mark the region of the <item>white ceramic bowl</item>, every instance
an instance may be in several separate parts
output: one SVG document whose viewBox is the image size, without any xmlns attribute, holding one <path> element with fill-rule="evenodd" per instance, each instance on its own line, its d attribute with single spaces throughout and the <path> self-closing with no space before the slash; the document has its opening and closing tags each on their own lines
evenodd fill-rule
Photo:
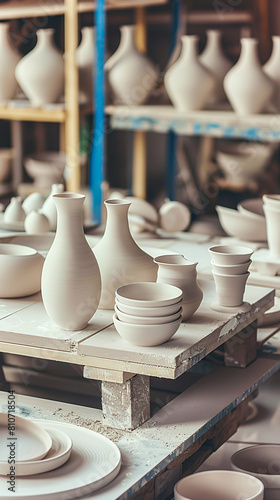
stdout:
<svg viewBox="0 0 280 500">
<path fill-rule="evenodd" d="M 179 310 L 179 311 L 173 314 L 165 316 L 156 316 L 152 317 L 138 316 L 127 314 L 119 310 L 117 306 L 115 306 L 115 311 L 119 320 L 123 322 L 134 324 L 153 325 L 159 325 L 172 322 L 173 321 L 175 321 L 180 318 L 180 317 L 182 313 L 182 306 Z"/>
<path fill-rule="evenodd" d="M 252 478 L 247 474 L 235 471 L 219 470 L 210 470 L 193 474 L 182 479 L 175 484 L 174 491 L 174 500 L 235 500 L 239 499 L 246 500 L 263 500 L 264 491 L 264 487 L 261 481 L 256 478 Z"/>
<path fill-rule="evenodd" d="M 252 249 L 246 246 L 232 245 L 220 245 L 214 246 L 208 249 L 211 255 L 212 259 L 215 264 L 222 265 L 231 265 L 242 264 L 248 261 L 253 253 Z"/>
<path fill-rule="evenodd" d="M 122 338 L 129 343 L 133 345 L 143 347 L 156 346 L 161 344 L 167 341 L 175 334 L 179 327 L 181 323 L 181 317 L 175 321 L 159 325 L 153 325 L 133 324 L 127 323 L 120 321 L 117 317 L 116 312 L 113 317 L 114 324 L 117 331 Z"/>
<path fill-rule="evenodd" d="M 182 303 L 182 299 L 176 303 L 168 306 L 150 307 L 137 307 L 128 305 L 121 302 L 116 298 L 115 303 L 119 310 L 124 313 L 130 315 L 145 317 L 162 317 L 171 315 L 177 313 L 181 309 Z"/>
<path fill-rule="evenodd" d="M 264 216 L 257 216 L 257 215 L 239 211 L 239 210 L 230 209 L 226 207 L 216 206 L 216 210 L 218 214 L 219 220 L 220 223 L 225 232 L 229 235 L 245 241 L 266 241 L 267 239 L 266 221 Z"/>
<path fill-rule="evenodd" d="M 260 217 L 264 217 L 263 205 L 263 201 L 262 198 L 254 198 L 250 199 L 244 200 L 238 203 L 237 208 L 239 211 L 248 215 Z"/>
<path fill-rule="evenodd" d="M 145 307 L 147 308 L 152 307 L 167 306 L 175 304 L 182 299 L 183 293 L 179 288 L 172 285 L 152 282 L 140 282 L 138 283 L 132 283 L 119 287 L 116 291 L 116 297 L 120 303 L 138 307 Z"/>
<path fill-rule="evenodd" d="M 63 181 L 63 174 L 65 167 L 66 161 L 66 157 L 64 153 L 57 152 L 53 151 L 45 151 L 32 154 L 24 159 L 24 166 L 29 176 L 34 179 L 34 183 L 38 186 L 46 188 L 50 188 L 52 184 L 58 183 Z"/>
<path fill-rule="evenodd" d="M 231 456 L 231 466 L 234 470 L 248 473 L 259 479 L 263 482 L 265 489 L 265 500 L 280 500 L 280 444 L 260 444 L 248 447 L 239 450 Z"/>
<path fill-rule="evenodd" d="M 41 276 L 44 259 L 37 251 L 32 248 L 26 246 L 13 244 L 0 244 L 0 298 L 12 298 L 28 296 L 41 290 Z"/>
<path fill-rule="evenodd" d="M 214 263 L 214 261 L 211 261 L 212 266 L 212 270 L 216 273 L 226 275 L 237 275 L 246 273 L 252 261 L 248 260 L 247 262 L 241 264 L 231 265 L 219 265 Z"/>
</svg>

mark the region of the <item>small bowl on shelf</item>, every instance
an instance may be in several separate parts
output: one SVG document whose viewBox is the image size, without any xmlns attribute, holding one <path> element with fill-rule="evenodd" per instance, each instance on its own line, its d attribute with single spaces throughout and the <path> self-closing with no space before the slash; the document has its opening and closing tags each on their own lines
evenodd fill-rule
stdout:
<svg viewBox="0 0 280 500">
<path fill-rule="evenodd" d="M 173 314 L 164 316 L 153 316 L 155 317 L 133 315 L 125 313 L 120 310 L 116 304 L 115 307 L 115 311 L 119 320 L 126 323 L 136 324 L 143 325 L 160 325 L 174 321 L 178 320 L 182 313 L 182 307 L 180 307 L 179 311 Z"/>
<path fill-rule="evenodd" d="M 211 255 L 213 263 L 221 266 L 226 265 L 234 265 L 241 264 L 245 263 L 249 261 L 253 253 L 252 249 L 246 246 L 234 245 L 219 245 L 217 246 L 213 246 L 208 249 Z"/>
<path fill-rule="evenodd" d="M 116 299 L 123 304 L 136 307 L 150 308 L 168 306 L 176 304 L 182 299 L 183 293 L 179 288 L 169 284 L 150 282 L 140 282 L 138 283 L 132 283 L 119 287 L 116 291 Z"/>
<path fill-rule="evenodd" d="M 46 188 L 50 188 L 54 184 L 58 183 L 63 182 L 63 173 L 65 168 L 66 162 L 66 156 L 64 153 L 53 151 L 46 151 L 34 153 L 30 155 L 24 159 L 24 166 L 27 173 L 34 181 L 34 183 L 37 187 Z"/>
<path fill-rule="evenodd" d="M 126 314 L 131 315 L 151 318 L 156 317 L 162 317 L 175 314 L 181 309 L 182 303 L 182 299 L 174 304 L 168 306 L 150 307 L 141 307 L 131 306 L 127 304 L 124 304 L 116 298 L 115 303 L 119 311 L 120 311 Z"/>
<path fill-rule="evenodd" d="M 220 206 L 216 206 L 216 210 L 218 215 L 220 224 L 224 230 L 228 235 L 233 236 L 241 240 L 248 241 L 267 241 L 267 237 L 266 222 L 265 217 L 260 216 L 249 212 L 248 211 L 244 212 L 240 210 L 236 210 L 225 207 Z"/>
</svg>

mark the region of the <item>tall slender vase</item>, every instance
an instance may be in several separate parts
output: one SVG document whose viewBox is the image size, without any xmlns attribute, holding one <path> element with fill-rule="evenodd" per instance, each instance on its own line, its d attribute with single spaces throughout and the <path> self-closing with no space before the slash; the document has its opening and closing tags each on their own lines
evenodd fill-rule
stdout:
<svg viewBox="0 0 280 500">
<path fill-rule="evenodd" d="M 52 246 L 48 253 L 43 267 L 41 289 L 44 306 L 50 318 L 61 329 L 74 331 L 83 329 L 96 311 L 99 303 L 101 287 L 100 271 L 94 255 L 86 240 L 83 230 L 83 205 L 85 196 L 80 194 L 66 192 L 61 194 L 53 195 L 58 215 L 56 235 Z"/>
<path fill-rule="evenodd" d="M 93 103 L 94 85 L 94 71 L 95 49 L 95 27 L 83 27 L 81 31 L 82 33 L 82 37 L 81 42 L 79 46 L 76 51 L 76 61 L 78 69 L 79 75 L 79 96 L 80 102 L 85 103 Z"/>
<path fill-rule="evenodd" d="M 178 287 L 183 291 L 182 314 L 182 319 L 186 320 L 190 318 L 198 308 L 203 298 L 203 293 L 197 282 L 197 273 L 196 269 L 197 263 L 190 262 L 182 255 L 164 255 L 154 259 L 154 261 L 158 266 L 157 282 L 170 284 Z"/>
<path fill-rule="evenodd" d="M 158 76 L 157 69 L 147 56 L 139 52 L 135 43 L 135 26 L 121 26 L 121 39 L 120 44 L 115 54 L 106 62 L 105 69 L 109 71 L 108 76 L 109 83 L 118 104 L 135 105 L 142 104 L 147 98 L 149 94 L 156 84 Z"/>
<path fill-rule="evenodd" d="M 271 78 L 275 85 L 275 89 L 274 94 L 272 99 L 272 103 L 274 104 L 278 111 L 280 111 L 280 36 L 272 36 L 273 45 L 272 52 L 270 57 L 266 63 L 263 67 L 263 71 Z"/>
<path fill-rule="evenodd" d="M 115 290 L 119 287 L 128 283 L 148 281 L 156 282 L 157 267 L 152 257 L 139 248 L 132 236 L 129 229 L 128 220 L 128 210 L 131 203 L 125 200 L 106 200 L 105 204 L 107 211 L 107 219 L 105 231 L 101 240 L 93 249 L 95 255 L 101 272 L 102 287 L 101 298 L 99 306 L 100 309 L 113 309 L 115 301 Z"/>
<path fill-rule="evenodd" d="M 0 101 L 8 100 L 13 98 L 15 94 L 18 87 L 18 84 L 15 77 L 15 69 L 20 59 L 20 56 L 12 46 L 10 42 L 9 36 L 9 32 L 10 22 L 4 22 L 0 24 Z"/>
<path fill-rule="evenodd" d="M 178 110 L 187 112 L 189 111 L 202 109 L 212 99 L 216 86 L 216 77 L 198 61 L 198 37 L 194 35 L 188 36 L 181 36 L 182 46 L 182 51 L 179 58 L 167 71 L 164 78 L 164 84 L 167 92 L 173 104 Z"/>
<path fill-rule="evenodd" d="M 207 40 L 205 48 L 201 55 L 200 54 L 199 60 L 202 64 L 214 74 L 217 80 L 217 85 L 214 93 L 212 98 L 212 102 L 221 102 L 226 100 L 226 96 L 223 87 L 223 81 L 226 74 L 232 66 L 232 62 L 224 55 L 221 44 L 221 39 L 222 35 L 221 31 L 217 30 L 207 30 Z"/>
<path fill-rule="evenodd" d="M 43 106 L 51 103 L 55 103 L 63 93 L 64 79 L 64 65 L 62 55 L 56 47 L 54 43 L 54 31 L 51 27 L 47 29 L 40 29 L 36 32 L 37 36 L 37 43 L 34 49 L 21 59 L 16 68 L 15 73 L 17 81 L 33 106 Z"/>
<path fill-rule="evenodd" d="M 235 112 L 240 115 L 261 113 L 266 107 L 272 97 L 274 90 L 274 85 L 270 78 L 263 71 L 259 60 L 257 51 L 258 41 L 253 38 L 241 38 L 241 52 L 240 57 L 236 64 L 226 75 L 224 81 L 224 89 L 229 100 Z"/>
</svg>

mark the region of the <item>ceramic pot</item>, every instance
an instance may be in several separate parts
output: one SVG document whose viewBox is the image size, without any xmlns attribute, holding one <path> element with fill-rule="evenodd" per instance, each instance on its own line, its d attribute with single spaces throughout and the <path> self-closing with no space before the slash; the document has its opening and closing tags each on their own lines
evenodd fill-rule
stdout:
<svg viewBox="0 0 280 500">
<path fill-rule="evenodd" d="M 11 200 L 4 213 L 4 222 L 7 223 L 12 223 L 17 222 L 24 221 L 26 215 L 24 210 L 22 207 L 22 198 L 18 196 L 19 197 L 12 197 Z"/>
<path fill-rule="evenodd" d="M 207 69 L 213 73 L 217 80 L 216 87 L 215 91 L 212 97 L 212 103 L 221 102 L 226 101 L 226 96 L 223 87 L 223 81 L 226 74 L 232 66 L 232 62 L 224 55 L 221 44 L 221 39 L 222 35 L 220 30 L 207 30 L 206 32 L 207 36 L 207 40 L 205 48 L 201 55 L 199 56 L 199 60 Z"/>
<path fill-rule="evenodd" d="M 244 500 L 263 500 L 264 496 L 264 486 L 260 480 L 247 474 L 235 471 L 219 470 L 209 470 L 200 472 L 187 476 L 176 483 L 174 489 L 174 500 L 194 500 L 198 499 L 209 500 L 237 500 L 238 498 Z"/>
<path fill-rule="evenodd" d="M 115 97 L 115 103 L 130 105 L 139 105 L 145 102 L 149 94 L 156 84 L 158 77 L 158 73 L 155 65 L 151 62 L 147 56 L 139 52 L 135 43 L 135 26 L 121 26 L 121 39 L 120 44 L 115 54 L 106 63 L 105 68 L 109 68 L 108 80 Z"/>
<path fill-rule="evenodd" d="M 26 214 L 30 213 L 31 211 L 40 209 L 42 206 L 44 202 L 44 198 L 41 193 L 35 192 L 33 192 L 25 198 L 22 204 L 22 208 L 23 208 Z"/>
<path fill-rule="evenodd" d="M 137 282 L 156 281 L 157 267 L 153 260 L 153 258 L 140 249 L 130 233 L 128 221 L 128 210 L 131 203 L 124 200 L 115 200 L 111 199 L 104 202 L 107 210 L 107 220 L 104 234 L 101 240 L 93 249 L 95 255 L 101 272 L 102 287 L 101 298 L 99 308 L 104 309 L 114 309 L 115 297 L 115 290 L 121 286 L 130 283 Z"/>
<path fill-rule="evenodd" d="M 13 98 L 15 94 L 18 87 L 18 84 L 15 77 L 15 69 L 21 57 L 12 46 L 10 40 L 9 36 L 9 32 L 10 22 L 1 22 L 0 25 L 0 102 L 8 100 Z"/>
<path fill-rule="evenodd" d="M 84 195 L 73 193 L 54 194 L 54 201 L 56 205 L 58 214 L 56 235 L 53 243 L 47 255 L 42 272 L 42 299 L 47 312 L 52 321 L 61 329 L 74 331 L 83 329 L 96 311 L 99 303 L 101 287 L 100 272 L 94 255 L 85 237 L 83 230 L 83 211 Z"/>
<path fill-rule="evenodd" d="M 217 84 L 216 79 L 213 74 L 200 63 L 198 57 L 198 37 L 194 35 L 189 36 L 182 36 L 182 51 L 178 60 L 167 71 L 164 78 L 164 84 L 169 97 L 176 108 L 181 111 L 189 111 L 202 109 L 212 98 Z"/>
<path fill-rule="evenodd" d="M 219 305 L 229 307 L 234 307 L 242 305 L 246 282 L 250 273 L 248 272 L 243 274 L 237 275 L 226 275 L 216 273 L 212 271 L 215 283 L 218 302 Z"/>
<path fill-rule="evenodd" d="M 264 500 L 279 500 L 280 496 L 280 448 L 279 444 L 258 444 L 260 445 L 250 446 L 239 450 L 231 456 L 230 460 L 232 469 L 241 472 L 247 473 L 261 480 L 264 485 Z"/>
<path fill-rule="evenodd" d="M 173 232 L 184 231 L 189 225 L 191 221 L 191 213 L 188 207 L 182 203 L 175 201 L 171 201 L 167 198 L 161 207 L 160 206 L 159 213 L 159 224 L 161 229 L 168 232 Z"/>
<path fill-rule="evenodd" d="M 41 285 L 41 276 L 44 259 L 35 249 L 20 245 L 12 244 L 0 244 L 0 298 L 11 298 L 22 297 L 30 295 L 40 291 Z"/>
<path fill-rule="evenodd" d="M 240 58 L 234 66 L 226 75 L 224 81 L 224 89 L 233 109 L 236 113 L 241 115 L 261 113 L 266 107 L 272 97 L 274 90 L 274 85 L 270 78 L 263 72 L 258 56 L 257 49 L 258 41 L 253 38 L 241 38 L 241 51 Z"/>
<path fill-rule="evenodd" d="M 279 230 L 280 220 L 280 209 L 274 208 L 265 204 L 264 204 L 263 208 L 264 210 L 266 222 L 267 232 L 267 238 L 269 250 L 271 257 L 278 259 L 280 258 L 280 234 Z"/>
<path fill-rule="evenodd" d="M 273 96 L 271 101 L 278 110 L 280 110 L 280 64 L 279 66 L 280 58 L 280 36 L 272 36 L 273 45 L 272 52 L 270 57 L 266 63 L 263 67 L 263 70 L 266 74 L 274 83 L 275 87 Z"/>
<path fill-rule="evenodd" d="M 50 229 L 54 231 L 56 230 L 57 220 L 57 211 L 56 206 L 54 202 L 53 196 L 56 194 L 60 194 L 63 193 L 64 189 L 64 185 L 62 184 L 53 184 L 51 190 L 51 192 L 45 201 L 42 207 L 42 213 L 48 218 L 50 225 Z"/>
<path fill-rule="evenodd" d="M 197 279 L 196 263 L 189 262 L 183 255 L 163 255 L 154 259 L 154 262 L 158 265 L 157 282 L 171 284 L 181 289 L 183 293 L 182 312 L 182 319 L 186 320 L 190 318 L 198 308 L 203 298 L 203 293 L 198 284 Z"/>
<path fill-rule="evenodd" d="M 94 87 L 94 72 L 95 50 L 95 27 L 84 27 L 81 29 L 82 37 L 81 42 L 79 46 L 76 51 L 76 61 L 78 69 L 79 77 L 79 101 L 82 103 L 93 103 Z"/>
<path fill-rule="evenodd" d="M 246 246 L 232 245 L 220 245 L 214 246 L 209 248 L 208 250 L 214 263 L 218 265 L 231 265 L 242 264 L 249 261 L 253 253 L 252 249 Z"/>
<path fill-rule="evenodd" d="M 64 66 L 62 54 L 59 52 L 54 43 L 54 31 L 51 27 L 47 29 L 40 29 L 36 32 L 37 36 L 37 43 L 34 49 L 21 59 L 17 65 L 15 71 L 16 79 L 32 105 L 40 107 L 51 103 L 55 103 L 63 93 L 64 83 Z"/>
<path fill-rule="evenodd" d="M 46 233 L 50 231 L 50 224 L 48 218 L 42 213 L 41 209 L 37 209 L 39 210 L 34 210 L 27 214 L 24 223 L 24 228 L 27 234 L 39 234 Z"/>
</svg>

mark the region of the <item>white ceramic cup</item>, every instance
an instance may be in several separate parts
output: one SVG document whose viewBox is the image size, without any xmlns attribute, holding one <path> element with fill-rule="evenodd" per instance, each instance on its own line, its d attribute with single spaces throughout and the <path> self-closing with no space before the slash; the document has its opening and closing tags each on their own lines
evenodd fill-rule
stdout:
<svg viewBox="0 0 280 500">
<path fill-rule="evenodd" d="M 226 275 L 238 275 L 246 273 L 252 261 L 248 259 L 248 261 L 242 264 L 230 265 L 219 265 L 214 263 L 214 261 L 211 261 L 212 266 L 212 270 L 216 273 Z"/>
<path fill-rule="evenodd" d="M 277 259 L 280 259 L 280 233 L 279 229 L 280 225 L 280 201 L 279 204 L 279 210 L 274 208 L 269 205 L 264 204 L 264 211 L 266 220 L 267 232 L 267 237 L 269 249 L 271 256 Z"/>
<path fill-rule="evenodd" d="M 230 460 L 232 469 L 241 472 L 245 472 L 251 474 L 259 479 L 263 482 L 265 490 L 264 491 L 264 496 L 265 500 L 280 500 L 280 444 L 258 444 L 260 445 L 250 446 L 242 449 L 233 454 Z"/>
<path fill-rule="evenodd" d="M 213 275 L 215 283 L 217 296 L 219 305 L 229 307 L 234 307 L 242 305 L 246 282 L 250 273 L 248 272 L 243 274 L 237 275 L 226 275 L 220 274 L 213 272 Z"/>
<path fill-rule="evenodd" d="M 209 253 L 210 252 L 213 263 L 219 265 L 233 265 L 242 264 L 248 261 L 253 253 L 252 249 L 246 246 L 232 245 L 219 245 L 208 248 Z"/>
<path fill-rule="evenodd" d="M 268 195 L 263 195 L 262 199 L 264 204 L 264 206 L 270 207 L 275 209 L 280 210 L 280 194 L 266 194 Z"/>
<path fill-rule="evenodd" d="M 264 486 L 260 480 L 248 474 L 235 471 L 219 470 L 210 470 L 193 474 L 184 478 L 177 482 L 174 488 L 174 500 L 235 500 L 239 499 L 246 500 L 263 500 L 264 496 Z"/>
</svg>

